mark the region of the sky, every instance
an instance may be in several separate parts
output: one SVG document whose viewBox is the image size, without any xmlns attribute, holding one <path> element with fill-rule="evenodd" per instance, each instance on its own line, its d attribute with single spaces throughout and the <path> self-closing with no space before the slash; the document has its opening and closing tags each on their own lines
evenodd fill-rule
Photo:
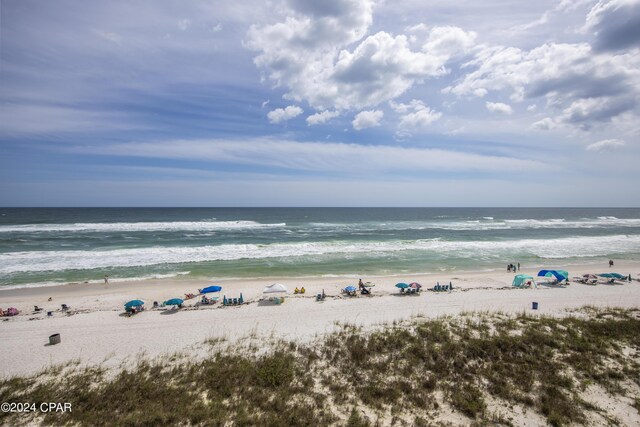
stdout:
<svg viewBox="0 0 640 427">
<path fill-rule="evenodd" d="M 520 0 L 454 1 L 327 0 L 219 1 L 142 0 L 98 2 L 58 0 L 0 0 L 0 206 L 640 206 L 640 0 L 573 0 L 525 2 Z"/>
</svg>

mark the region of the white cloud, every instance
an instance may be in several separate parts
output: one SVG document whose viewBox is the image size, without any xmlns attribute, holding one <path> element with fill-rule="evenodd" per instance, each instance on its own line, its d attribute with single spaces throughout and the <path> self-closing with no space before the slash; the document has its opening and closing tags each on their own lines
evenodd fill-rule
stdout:
<svg viewBox="0 0 640 427">
<path fill-rule="evenodd" d="M 177 25 L 180 30 L 183 31 L 187 30 L 190 26 L 191 25 L 191 21 L 190 20 L 185 18 L 178 21 Z"/>
<path fill-rule="evenodd" d="M 377 110 L 370 110 L 368 111 L 363 111 L 357 114 L 352 122 L 353 128 L 356 130 L 361 130 L 367 128 L 379 126 L 380 122 L 384 115 L 383 111 Z"/>
<path fill-rule="evenodd" d="M 572 44 L 548 43 L 528 51 L 512 47 L 493 46 L 482 49 L 464 66 L 473 70 L 468 73 L 455 85 L 445 89 L 445 93 L 450 92 L 457 95 L 474 94 L 481 97 L 487 91 L 506 92 L 515 103 L 545 96 L 549 112 L 558 114 L 551 118 L 559 123 L 583 129 L 609 122 L 614 117 L 637 108 L 640 92 L 640 74 L 637 69 L 640 64 L 638 57 L 630 54 L 615 55 L 607 54 L 595 55 L 588 43 Z"/>
<path fill-rule="evenodd" d="M 558 127 L 558 124 L 552 119 L 548 117 L 546 117 L 536 122 L 531 125 L 531 128 L 535 129 L 544 130 L 550 130 L 554 129 Z"/>
<path fill-rule="evenodd" d="M 210 31 L 216 33 L 221 31 L 223 28 L 222 24 L 220 23 L 219 23 L 209 29 L 212 30 Z"/>
<path fill-rule="evenodd" d="M 308 116 L 306 120 L 309 126 L 325 123 L 333 118 L 337 117 L 341 114 L 337 111 L 330 111 L 327 110 Z"/>
<path fill-rule="evenodd" d="M 303 113 L 303 109 L 297 106 L 291 105 L 283 109 L 283 108 L 274 109 L 267 114 L 268 119 L 271 123 L 275 124 L 292 119 Z"/>
<path fill-rule="evenodd" d="M 640 45 L 640 0 L 604 0 L 598 2 L 590 11 L 587 16 L 583 30 L 593 32 L 596 37 L 594 45 L 597 50 L 607 50 L 614 51 Z"/>
<path fill-rule="evenodd" d="M 603 151 L 612 151 L 617 149 L 625 145 L 624 141 L 617 139 L 605 139 L 607 140 L 602 140 L 589 145 L 584 148 L 588 151 L 598 152 Z"/>
<path fill-rule="evenodd" d="M 532 112 L 536 110 L 537 106 L 536 104 L 532 104 L 527 106 L 527 110 L 528 112 Z"/>
<path fill-rule="evenodd" d="M 510 171 L 534 168 L 545 168 L 544 163 L 511 157 L 467 153 L 449 150 L 402 147 L 394 145 L 366 145 L 324 142 L 299 142 L 280 139 L 256 138 L 241 140 L 172 140 L 161 142 L 146 142 L 93 146 L 78 146 L 70 150 L 77 153 L 130 156 L 135 157 L 185 159 L 282 168 L 305 171 L 316 171 L 331 174 L 337 171 L 370 172 L 380 173 L 384 171 L 410 170 L 415 171 L 469 171 L 493 173 L 497 170 Z"/>
<path fill-rule="evenodd" d="M 248 33 L 247 47 L 259 53 L 253 60 L 277 86 L 285 86 L 288 91 L 286 96 L 299 102 L 306 101 L 317 110 L 335 109 L 344 110 L 372 107 L 400 96 L 414 85 L 428 78 L 442 76 L 449 71 L 444 67 L 450 60 L 468 52 L 475 41 L 476 34 L 451 26 L 435 27 L 415 41 L 422 44 L 420 51 L 412 48 L 410 39 L 404 35 L 394 35 L 383 30 L 364 38 L 372 22 L 373 5 L 371 1 L 342 0 L 327 6 L 311 6 L 300 1 L 294 1 L 283 22 L 265 26 L 252 26 Z"/>
<path fill-rule="evenodd" d="M 399 127 L 405 131 L 409 129 L 423 127 L 432 123 L 442 117 L 442 113 L 436 111 L 432 109 L 423 102 L 419 100 L 414 99 L 407 104 L 390 102 L 390 106 L 398 113 L 403 115 L 400 119 Z"/>
<path fill-rule="evenodd" d="M 488 110 L 494 113 L 498 113 L 508 115 L 512 114 L 512 109 L 510 105 L 498 102 L 486 102 L 485 105 L 487 109 Z"/>
</svg>

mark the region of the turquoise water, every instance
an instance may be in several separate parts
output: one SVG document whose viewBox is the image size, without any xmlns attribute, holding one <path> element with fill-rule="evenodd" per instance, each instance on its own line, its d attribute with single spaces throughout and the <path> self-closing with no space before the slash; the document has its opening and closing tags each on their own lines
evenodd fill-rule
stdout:
<svg viewBox="0 0 640 427">
<path fill-rule="evenodd" d="M 573 264 L 594 261 L 606 263 L 609 258 L 640 260 L 640 209 L 458 208 L 157 208 L 44 209 L 0 208 L 0 286 L 40 285 L 101 280 L 107 273 L 111 280 L 177 276 L 210 278 L 283 276 L 392 274 L 489 269 L 504 269 L 509 262 L 530 266 L 566 267 Z"/>
</svg>

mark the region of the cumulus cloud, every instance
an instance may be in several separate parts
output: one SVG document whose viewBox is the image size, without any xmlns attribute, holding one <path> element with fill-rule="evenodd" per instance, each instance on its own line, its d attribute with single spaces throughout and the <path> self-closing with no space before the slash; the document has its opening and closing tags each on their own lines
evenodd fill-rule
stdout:
<svg viewBox="0 0 640 427">
<path fill-rule="evenodd" d="M 629 97 L 605 97 L 601 98 L 594 98 L 580 99 L 573 102 L 565 109 L 559 119 L 566 123 L 575 125 L 586 130 L 590 129 L 593 125 L 593 123 L 610 121 L 612 117 L 616 116 L 635 107 L 637 100 Z"/>
<path fill-rule="evenodd" d="M 309 126 L 325 123 L 333 118 L 338 117 L 340 113 L 337 111 L 330 111 L 327 110 L 308 116 L 306 120 Z"/>
<path fill-rule="evenodd" d="M 512 114 L 512 109 L 510 105 L 504 103 L 496 102 L 486 102 L 485 105 L 487 109 L 488 110 L 494 113 L 498 113 L 508 115 Z"/>
<path fill-rule="evenodd" d="M 625 145 L 624 141 L 617 139 L 605 139 L 607 140 L 602 140 L 591 144 L 586 146 L 586 150 L 595 152 L 606 151 L 612 151 L 617 149 Z"/>
<path fill-rule="evenodd" d="M 368 111 L 363 111 L 357 114 L 352 122 L 353 128 L 356 130 L 361 130 L 367 128 L 378 126 L 380 125 L 380 122 L 384 115 L 383 111 L 377 110 L 372 110 Z"/>
<path fill-rule="evenodd" d="M 460 82 L 444 90 L 457 95 L 484 95 L 486 91 L 507 92 L 514 103 L 545 96 L 548 109 L 557 111 L 557 116 L 552 119 L 559 123 L 584 129 L 591 127 L 595 123 L 605 123 L 617 116 L 637 108 L 640 92 L 640 74 L 637 68 L 640 62 L 636 56 L 630 54 L 618 55 L 603 54 L 595 55 L 588 43 L 570 44 L 548 43 L 528 51 L 512 47 L 488 46 L 477 53 L 465 66 L 472 69 Z"/>
<path fill-rule="evenodd" d="M 367 0 L 342 0 L 320 5 L 298 0 L 289 2 L 290 9 L 283 21 L 272 25 L 250 27 L 245 45 L 258 53 L 253 62 L 278 86 L 287 87 L 287 97 L 299 102 L 306 101 L 316 110 L 338 109 L 343 110 L 368 108 L 393 99 L 404 93 L 414 85 L 428 78 L 441 76 L 447 73 L 446 64 L 451 59 L 467 53 L 475 42 L 475 33 L 449 26 L 432 28 L 414 41 L 422 47 L 415 50 L 410 39 L 404 34 L 396 35 L 384 31 L 365 37 L 372 23 L 373 3 Z"/>
<path fill-rule="evenodd" d="M 292 119 L 303 113 L 303 109 L 297 106 L 292 105 L 285 108 L 279 108 L 271 111 L 266 115 L 271 123 L 275 124 Z"/>
<path fill-rule="evenodd" d="M 407 104 L 390 102 L 390 106 L 398 113 L 403 114 L 400 119 L 399 128 L 406 130 L 413 128 L 417 128 L 426 126 L 441 118 L 442 114 L 439 112 L 432 109 L 423 102 L 419 100 L 414 99 Z"/>
<path fill-rule="evenodd" d="M 597 50 L 608 50 L 615 51 L 635 46 L 640 46 L 640 0 L 606 0 L 600 1 L 591 9 L 586 18 L 584 29 L 594 33 L 596 39 L 594 45 Z"/>
</svg>

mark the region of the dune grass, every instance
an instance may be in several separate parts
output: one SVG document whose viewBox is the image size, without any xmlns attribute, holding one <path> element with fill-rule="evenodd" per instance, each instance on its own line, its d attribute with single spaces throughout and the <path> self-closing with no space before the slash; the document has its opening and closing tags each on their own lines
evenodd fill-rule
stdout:
<svg viewBox="0 0 640 427">
<path fill-rule="evenodd" d="M 317 344 L 272 343 L 267 351 L 234 346 L 212 346 L 210 357 L 200 360 L 178 357 L 152 361 L 142 360 L 134 367 L 114 373 L 101 368 L 55 368 L 32 377 L 6 379 L 0 382 L 0 396 L 3 402 L 71 402 L 74 411 L 61 414 L 0 414 L 0 424 L 15 425 L 37 422 L 47 425 L 122 425 L 145 426 L 170 425 L 307 426 L 443 425 L 444 407 L 452 410 L 474 425 L 512 425 L 516 407 L 535 412 L 554 426 L 583 423 L 595 413 L 612 425 L 616 422 L 595 405 L 584 400 L 583 391 L 596 384 L 613 396 L 628 396 L 640 412 L 640 310 L 585 310 L 577 317 L 555 318 L 483 314 L 433 320 L 417 319 L 385 326 L 373 331 L 346 325 Z M 496 401 L 505 411 L 496 412 Z"/>
</svg>

